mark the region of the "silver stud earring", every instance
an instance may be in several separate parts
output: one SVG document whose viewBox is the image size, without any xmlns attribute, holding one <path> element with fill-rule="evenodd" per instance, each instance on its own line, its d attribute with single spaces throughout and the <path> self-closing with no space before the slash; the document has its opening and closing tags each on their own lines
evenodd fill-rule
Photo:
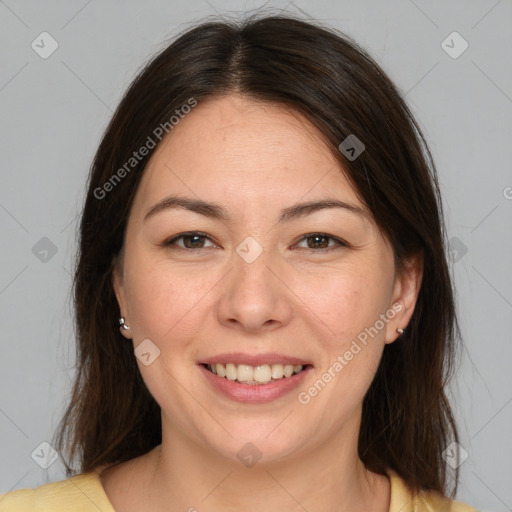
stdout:
<svg viewBox="0 0 512 512">
<path fill-rule="evenodd" d="M 397 328 L 396 331 L 399 335 L 400 337 L 404 332 L 404 330 L 400 328 Z"/>
<path fill-rule="evenodd" d="M 120 317 L 119 320 L 119 324 L 122 328 L 122 329 L 126 330 L 130 330 L 130 327 L 127 325 L 126 325 L 124 317 Z"/>
</svg>

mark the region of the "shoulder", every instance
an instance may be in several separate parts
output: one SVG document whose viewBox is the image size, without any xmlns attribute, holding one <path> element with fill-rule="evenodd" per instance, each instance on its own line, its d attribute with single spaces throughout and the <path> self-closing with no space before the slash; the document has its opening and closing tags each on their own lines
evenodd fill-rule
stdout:
<svg viewBox="0 0 512 512">
<path fill-rule="evenodd" d="M 61 512 L 72 510 L 76 512 L 96 512 L 100 510 L 104 512 L 115 512 L 106 495 L 99 480 L 98 471 L 76 475 L 63 481 L 46 484 L 33 489 L 22 489 L 0 494 L 0 512 L 44 512 L 48 511 Z"/>
<path fill-rule="evenodd" d="M 387 469 L 387 473 L 391 483 L 391 500 L 389 512 L 477 512 L 476 509 L 459 501 L 453 500 L 435 491 L 422 491 L 416 494 L 412 494 L 408 488 L 405 482 L 395 471 Z"/>
</svg>

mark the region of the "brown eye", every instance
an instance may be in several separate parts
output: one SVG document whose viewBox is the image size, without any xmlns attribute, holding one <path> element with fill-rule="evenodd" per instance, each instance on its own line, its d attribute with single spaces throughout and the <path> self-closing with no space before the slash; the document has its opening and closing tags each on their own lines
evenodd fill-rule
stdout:
<svg viewBox="0 0 512 512">
<path fill-rule="evenodd" d="M 312 249 L 323 248 L 327 248 L 329 245 L 329 238 L 325 236 L 318 235 L 308 236 L 307 239 L 308 247 Z"/>
<path fill-rule="evenodd" d="M 187 249 L 200 249 L 215 246 L 208 237 L 208 236 L 202 233 L 196 232 L 192 232 L 190 233 L 185 233 L 173 238 L 165 243 L 166 246 L 170 246 L 175 245 L 182 248 Z M 211 245 L 205 245 L 208 241 Z"/>
<path fill-rule="evenodd" d="M 202 248 L 204 245 L 206 237 L 199 235 L 186 235 L 182 237 L 184 245 L 187 248 L 192 248 L 190 249 L 198 248 Z"/>
<path fill-rule="evenodd" d="M 304 236 L 297 246 L 303 248 L 311 250 L 329 250 L 341 247 L 345 247 L 349 245 L 338 239 L 326 234 L 320 233 L 312 233 Z M 307 245 L 300 245 L 305 243 Z"/>
</svg>

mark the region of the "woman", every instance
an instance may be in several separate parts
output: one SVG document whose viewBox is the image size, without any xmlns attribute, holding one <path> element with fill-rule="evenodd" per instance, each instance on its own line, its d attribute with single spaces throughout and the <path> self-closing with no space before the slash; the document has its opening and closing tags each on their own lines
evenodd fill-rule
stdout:
<svg viewBox="0 0 512 512">
<path fill-rule="evenodd" d="M 469 511 L 474 509 L 449 498 L 449 476 L 442 453 L 459 438 L 444 388 L 450 372 L 457 333 L 452 287 L 445 257 L 445 237 L 436 171 L 420 130 L 393 84 L 375 62 L 348 37 L 303 21 L 282 17 L 252 18 L 239 25 L 213 21 L 189 30 L 150 62 L 131 85 L 107 129 L 94 160 L 81 223 L 80 247 L 74 287 L 78 341 L 78 369 L 72 398 L 56 439 L 61 454 L 68 454 L 68 480 L 3 495 L 0 510 L 56 510 L 133 511 L 218 510 Z"/>
</svg>

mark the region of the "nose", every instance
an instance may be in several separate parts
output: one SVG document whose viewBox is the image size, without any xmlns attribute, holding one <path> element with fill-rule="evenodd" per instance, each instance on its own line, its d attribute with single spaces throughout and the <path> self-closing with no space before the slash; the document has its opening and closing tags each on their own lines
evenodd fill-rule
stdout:
<svg viewBox="0 0 512 512">
<path fill-rule="evenodd" d="M 286 285 L 286 281 L 276 262 L 271 260 L 268 254 L 264 251 L 256 260 L 249 263 L 237 254 L 233 254 L 233 268 L 226 276 L 222 283 L 222 290 L 217 311 L 219 322 L 223 325 L 243 331 L 253 333 L 269 331 L 288 325 L 292 316 L 291 292 Z"/>
</svg>

